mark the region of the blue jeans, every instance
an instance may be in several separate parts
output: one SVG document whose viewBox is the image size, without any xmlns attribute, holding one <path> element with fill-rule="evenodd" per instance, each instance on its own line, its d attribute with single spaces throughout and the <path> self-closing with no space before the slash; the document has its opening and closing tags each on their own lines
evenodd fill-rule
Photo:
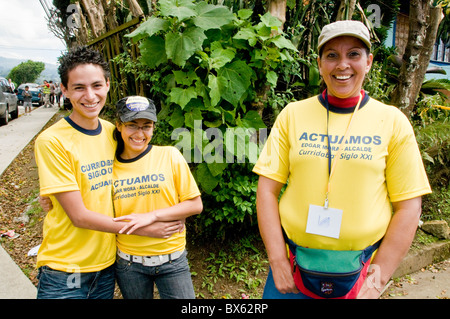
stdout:
<svg viewBox="0 0 450 319">
<path fill-rule="evenodd" d="M 186 256 L 188 252 L 184 251 L 180 257 L 172 261 L 163 264 L 159 266 L 147 266 L 117 257 L 116 262 L 116 279 L 123 296 L 126 299 L 152 299 L 154 291 L 154 284 L 156 284 L 161 299 L 194 299 L 195 295 L 189 267 Z"/>
<path fill-rule="evenodd" d="M 112 299 L 114 295 L 115 282 L 114 269 L 113 265 L 97 272 L 82 273 L 78 272 L 73 273 L 54 270 L 47 266 L 43 266 L 39 268 L 38 278 L 39 280 L 38 286 L 37 299 Z"/>
<path fill-rule="evenodd" d="M 307 296 L 300 292 L 296 294 L 294 293 L 289 293 L 283 294 L 278 291 L 275 285 L 271 268 L 270 268 L 269 272 L 264 289 L 263 295 L 262 298 L 265 299 L 312 299 L 311 297 Z"/>
</svg>

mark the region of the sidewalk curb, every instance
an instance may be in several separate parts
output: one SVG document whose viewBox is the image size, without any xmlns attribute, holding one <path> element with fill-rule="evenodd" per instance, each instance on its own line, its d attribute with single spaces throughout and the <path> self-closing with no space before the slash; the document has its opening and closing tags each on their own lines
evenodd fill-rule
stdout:
<svg viewBox="0 0 450 319">
<path fill-rule="evenodd" d="M 20 117 L 2 127 L 2 134 L 0 137 L 1 144 L 0 151 L 0 175 L 2 175 L 7 168 L 30 142 L 45 126 L 59 110 L 55 108 L 45 108 L 42 106 L 32 111 L 32 116 Z M 14 261 L 5 249 L 0 244 L 0 299 L 36 299 L 37 293 L 37 289 L 31 281 Z M 26 125 L 27 130 L 17 130 L 17 127 Z M 10 137 L 15 135 L 16 139 Z"/>
<path fill-rule="evenodd" d="M 410 251 L 407 255 L 402 261 L 397 269 L 394 273 L 392 277 L 397 278 L 418 271 L 427 266 L 431 264 L 439 262 L 450 258 L 450 241 L 448 240 L 434 243 L 426 246 L 417 251 Z"/>
</svg>

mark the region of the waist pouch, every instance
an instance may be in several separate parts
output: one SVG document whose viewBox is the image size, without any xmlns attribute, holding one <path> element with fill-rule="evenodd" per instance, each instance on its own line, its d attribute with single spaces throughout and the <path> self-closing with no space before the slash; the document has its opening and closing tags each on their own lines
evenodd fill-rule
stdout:
<svg viewBox="0 0 450 319">
<path fill-rule="evenodd" d="M 354 299 L 359 292 L 366 277 L 371 257 L 380 244 L 381 240 L 363 250 L 355 251 L 342 251 L 306 248 L 297 245 L 286 237 L 290 252 L 290 259 L 294 280 L 297 287 L 302 293 L 310 297 L 318 299 L 330 298 L 339 299 Z"/>
</svg>

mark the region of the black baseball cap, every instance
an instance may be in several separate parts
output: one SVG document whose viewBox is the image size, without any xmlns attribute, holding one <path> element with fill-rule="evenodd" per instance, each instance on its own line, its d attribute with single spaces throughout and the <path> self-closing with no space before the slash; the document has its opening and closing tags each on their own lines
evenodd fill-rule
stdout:
<svg viewBox="0 0 450 319">
<path fill-rule="evenodd" d="M 146 97 L 138 96 L 129 96 L 124 98 L 123 98 L 116 103 L 117 112 L 120 119 L 123 123 L 132 121 L 136 119 L 140 119 L 142 118 L 151 120 L 157 122 L 156 108 L 154 102 L 150 99 Z"/>
</svg>

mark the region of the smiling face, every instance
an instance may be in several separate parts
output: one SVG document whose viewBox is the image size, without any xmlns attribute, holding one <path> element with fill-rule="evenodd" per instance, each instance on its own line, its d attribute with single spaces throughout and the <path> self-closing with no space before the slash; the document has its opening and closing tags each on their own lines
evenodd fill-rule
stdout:
<svg viewBox="0 0 450 319">
<path fill-rule="evenodd" d="M 327 86 L 327 91 L 329 95 L 341 98 L 346 98 L 358 96 L 362 87 L 365 76 L 370 70 L 373 58 L 372 54 L 367 54 L 367 49 L 363 42 L 355 37 L 346 36 L 342 36 L 330 40 L 324 45 L 322 53 L 318 60 L 319 70 Z"/>
<path fill-rule="evenodd" d="M 117 129 L 121 134 L 122 138 L 124 142 L 124 150 L 121 155 L 122 158 L 127 159 L 131 159 L 136 157 L 145 151 L 152 138 L 154 127 L 154 122 L 150 120 L 146 119 L 136 119 L 129 122 L 116 124 Z"/>
<path fill-rule="evenodd" d="M 93 64 L 80 64 L 68 73 L 68 80 L 67 87 L 61 86 L 62 91 L 65 96 L 69 98 L 73 108 L 73 112 L 69 117 L 78 125 L 86 129 L 96 129 L 98 125 L 98 116 L 100 112 L 105 104 L 109 87 L 109 81 L 105 77 L 103 70 L 100 66 Z"/>
</svg>

